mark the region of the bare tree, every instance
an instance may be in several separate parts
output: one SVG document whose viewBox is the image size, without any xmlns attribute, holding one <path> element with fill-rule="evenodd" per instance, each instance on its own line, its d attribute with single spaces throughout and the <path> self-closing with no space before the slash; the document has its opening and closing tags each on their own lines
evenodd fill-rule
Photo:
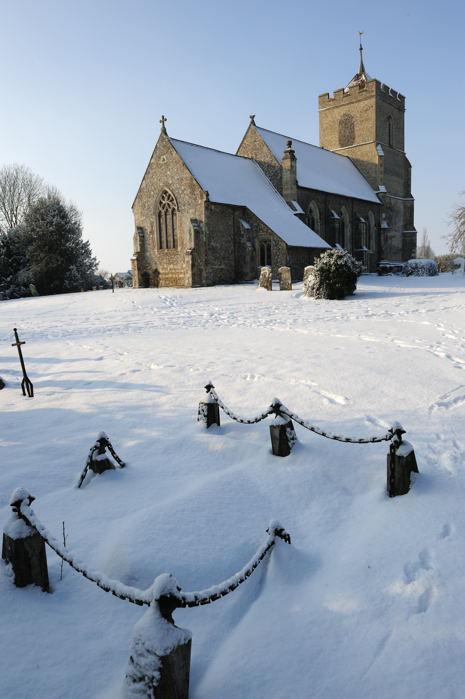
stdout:
<svg viewBox="0 0 465 699">
<path fill-rule="evenodd" d="M 431 243 L 428 231 L 426 228 L 423 228 L 421 242 L 417 250 L 417 259 L 430 259 L 434 257 L 434 253 L 431 247 Z"/>
<path fill-rule="evenodd" d="M 14 228 L 22 222 L 25 214 L 33 203 L 35 203 L 39 197 L 44 195 L 47 191 L 43 180 L 24 165 L 16 164 L 2 166 L 4 167 L 0 168 L 0 230 L 5 231 Z"/>
<path fill-rule="evenodd" d="M 452 214 L 451 223 L 453 227 L 453 231 L 447 238 L 449 248 L 451 253 L 460 253 L 465 254 L 465 205 L 459 205 Z M 465 195 L 465 191 L 461 194 Z"/>
</svg>

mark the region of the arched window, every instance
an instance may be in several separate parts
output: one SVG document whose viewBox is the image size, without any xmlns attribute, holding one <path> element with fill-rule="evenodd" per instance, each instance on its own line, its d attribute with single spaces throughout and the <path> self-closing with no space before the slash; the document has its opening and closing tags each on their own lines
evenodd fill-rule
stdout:
<svg viewBox="0 0 465 699">
<path fill-rule="evenodd" d="M 158 204 L 157 218 L 158 236 L 158 249 L 177 248 L 178 243 L 177 234 L 177 206 L 175 198 L 169 190 L 164 190 L 160 196 Z"/>
<path fill-rule="evenodd" d="M 267 266 L 272 266 L 271 249 L 271 243 L 263 240 L 260 244 L 260 267 Z"/>
<path fill-rule="evenodd" d="M 307 218 L 308 226 L 315 232 L 319 234 L 320 232 L 320 215 L 318 207 L 315 201 L 311 201 L 308 208 Z"/>
<path fill-rule="evenodd" d="M 370 252 L 376 252 L 376 229 L 375 218 L 373 212 L 369 210 L 368 217 L 368 244 L 367 246 Z"/>
<path fill-rule="evenodd" d="M 340 245 L 345 249 L 350 252 L 352 248 L 352 236 L 351 231 L 350 218 L 347 209 L 343 206 L 341 209 L 340 219 L 341 217 L 341 240 Z"/>
<path fill-rule="evenodd" d="M 387 118 L 387 138 L 388 144 L 389 146 L 393 146 L 393 128 L 392 117 L 389 115 Z"/>
</svg>

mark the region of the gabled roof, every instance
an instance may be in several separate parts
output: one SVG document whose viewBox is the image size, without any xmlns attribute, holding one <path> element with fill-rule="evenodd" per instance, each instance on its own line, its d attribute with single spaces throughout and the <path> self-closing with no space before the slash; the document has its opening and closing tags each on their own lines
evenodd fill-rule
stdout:
<svg viewBox="0 0 465 699">
<path fill-rule="evenodd" d="M 280 163 L 288 140 L 292 140 L 297 162 L 297 179 L 299 186 L 359 199 L 376 203 L 381 203 L 372 188 L 349 157 L 337 154 L 323 148 L 256 126 L 257 130 L 275 157 Z"/>
<path fill-rule="evenodd" d="M 325 241 L 294 215 L 288 205 L 254 161 L 250 159 L 171 138 L 170 142 L 204 191 L 208 191 L 210 202 L 246 207 L 289 245 L 294 246 L 326 249 L 330 247 Z"/>
</svg>

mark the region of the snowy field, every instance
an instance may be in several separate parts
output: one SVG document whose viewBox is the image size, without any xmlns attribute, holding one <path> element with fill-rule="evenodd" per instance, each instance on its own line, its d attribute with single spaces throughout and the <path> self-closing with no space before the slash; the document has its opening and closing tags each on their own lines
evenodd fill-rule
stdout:
<svg viewBox="0 0 465 699">
<path fill-rule="evenodd" d="M 292 535 L 292 547 L 280 541 L 268 558 L 236 592 L 208 606 L 175 612 L 176 623 L 192 631 L 191 699 L 369 699 L 463 698 L 465 682 L 465 278 L 445 275 L 427 279 L 362 277 L 356 296 L 340 302 L 304 299 L 299 286 L 292 292 L 262 292 L 251 285 L 183 290 L 117 290 L 0 302 L 0 373 L 9 385 L 0 395 L 0 515 L 3 523 L 9 516 L 8 500 L 13 489 L 23 485 L 35 496 L 34 511 L 58 539 L 65 521 L 69 549 L 93 568 L 135 587 L 147 588 L 159 573 L 173 572 L 185 591 L 207 587 L 240 570 L 262 542 L 270 519 L 278 519 Z M 126 667 L 133 627 L 144 610 L 103 592 L 66 566 L 60 581 L 60 560 L 47 550 L 53 594 L 13 587 L 3 562 L 0 568 L 0 695 L 6 699 L 117 698 Z M 387 444 L 347 445 L 326 440 L 296 426 L 299 442 L 288 459 L 270 455 L 268 420 L 251 426 L 234 423 L 222 413 L 222 427 L 205 431 L 196 423 L 197 405 L 210 378 L 224 402 L 241 415 L 256 415 L 278 396 L 290 409 L 328 430 L 358 437 L 383 434 L 393 420 L 401 421 L 416 452 L 420 473 L 409 495 L 389 500 L 385 493 Z M 128 467 L 93 478 L 79 491 L 73 486 L 99 431 L 105 430 Z M 11 330 L 18 326 L 36 397 L 23 399 L 19 387 L 19 366 Z"/>
</svg>

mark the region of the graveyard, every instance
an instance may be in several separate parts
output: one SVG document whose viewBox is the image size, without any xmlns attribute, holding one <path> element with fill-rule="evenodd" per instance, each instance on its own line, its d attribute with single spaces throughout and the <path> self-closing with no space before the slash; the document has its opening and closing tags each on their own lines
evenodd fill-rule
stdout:
<svg viewBox="0 0 465 699">
<path fill-rule="evenodd" d="M 125 695 L 125 673 L 134 673 L 134 628 L 147 612 L 154 591 L 177 580 L 172 613 L 182 645 L 191 641 L 190 699 L 286 699 L 294 697 L 390 699 L 461 696 L 465 675 L 465 603 L 462 565 L 465 522 L 465 277 L 445 273 L 434 277 L 361 276 L 355 294 L 342 300 L 317 300 L 303 296 L 301 282 L 288 291 L 257 289 L 256 283 L 187 289 L 119 289 L 21 299 L 1 303 L 0 330 L 1 421 L 0 426 L 0 513 L 3 531 L 12 532 L 10 498 L 17 488 L 30 522 L 54 540 L 65 561 L 47 544 L 47 585 L 15 586 L 12 565 L 0 562 L 0 617 L 2 621 L 1 695 L 7 697 L 116 699 Z M 390 498 L 387 460 L 398 425 L 403 427 L 400 439 L 413 446 L 417 468 L 403 494 Z M 20 343 L 31 389 L 21 392 L 22 372 L 15 341 Z M 270 424 L 278 429 L 272 450 Z"/>
</svg>

